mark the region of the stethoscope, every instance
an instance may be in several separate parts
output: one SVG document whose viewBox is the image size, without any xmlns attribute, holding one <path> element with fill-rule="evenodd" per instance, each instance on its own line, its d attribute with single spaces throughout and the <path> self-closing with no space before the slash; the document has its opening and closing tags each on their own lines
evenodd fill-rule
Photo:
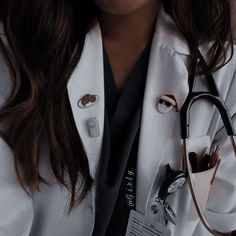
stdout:
<svg viewBox="0 0 236 236">
<path fill-rule="evenodd" d="M 178 171 L 174 171 L 168 175 L 161 185 L 158 196 L 158 199 L 166 199 L 168 195 L 169 195 L 175 192 L 183 186 L 187 179 L 193 201 L 200 219 L 202 223 L 208 231 L 214 235 L 219 236 L 231 236 L 236 235 L 236 230 L 228 232 L 221 232 L 210 226 L 201 208 L 196 192 L 194 185 L 193 177 L 191 169 L 191 164 L 189 160 L 189 155 L 187 149 L 189 135 L 190 121 L 190 110 L 193 104 L 197 101 L 201 99 L 206 100 L 216 106 L 216 107 L 220 113 L 221 117 L 227 133 L 231 141 L 234 152 L 236 158 L 236 135 L 231 117 L 226 105 L 218 89 L 212 74 L 208 73 L 205 76 L 207 80 L 208 86 L 208 92 L 202 91 L 194 92 L 194 86 L 196 82 L 197 65 L 204 69 L 207 69 L 207 64 L 204 59 L 199 50 L 198 49 L 197 55 L 197 59 L 195 63 L 193 72 L 189 74 L 188 83 L 189 81 L 189 92 L 185 101 L 183 105 L 180 110 L 180 117 L 181 137 L 183 144 L 183 149 L 184 155 L 182 169 Z"/>
</svg>

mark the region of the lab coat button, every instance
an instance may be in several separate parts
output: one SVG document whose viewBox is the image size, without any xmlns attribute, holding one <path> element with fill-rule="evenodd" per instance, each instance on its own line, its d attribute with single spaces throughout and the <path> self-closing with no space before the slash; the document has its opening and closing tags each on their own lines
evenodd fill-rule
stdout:
<svg viewBox="0 0 236 236">
<path fill-rule="evenodd" d="M 169 95 L 167 94 L 162 96 L 160 97 L 162 98 L 158 99 L 157 104 L 157 110 L 161 113 L 165 114 L 171 112 L 173 110 L 177 112 L 178 110 L 179 112 L 177 102 L 174 95 Z"/>
</svg>

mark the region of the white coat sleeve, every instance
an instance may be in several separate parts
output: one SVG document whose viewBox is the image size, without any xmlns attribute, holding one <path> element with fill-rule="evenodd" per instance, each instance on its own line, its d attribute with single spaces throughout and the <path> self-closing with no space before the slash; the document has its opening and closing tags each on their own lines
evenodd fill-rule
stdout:
<svg viewBox="0 0 236 236">
<path fill-rule="evenodd" d="M 10 148 L 0 135 L 0 236 L 29 236 L 33 217 L 33 207 L 32 201 L 26 194 L 18 182 L 14 168 L 13 154 Z M 0 53 L 0 107 L 1 107 L 6 98 L 9 91 L 10 77 L 8 69 Z"/>
<path fill-rule="evenodd" d="M 33 211 L 32 200 L 28 197 L 24 191 L 20 186 L 17 180 L 14 168 L 12 152 L 8 145 L 0 137 L 0 236 L 29 236 L 31 226 L 33 217 Z"/>
<path fill-rule="evenodd" d="M 205 213 L 205 215 L 209 221 L 212 226 L 221 231 L 231 231 L 236 229 L 236 160 L 230 140 L 227 136 L 225 129 L 221 123 L 216 134 L 214 139 L 214 143 L 220 145 L 220 152 L 221 162 L 216 177 L 212 186 L 210 192 Z M 236 128 L 236 74 L 233 79 L 227 96 L 226 103 L 231 114 L 233 122 L 234 127 Z M 197 226 L 192 236 L 203 236 L 211 235 L 204 227 L 201 222 Z"/>
</svg>

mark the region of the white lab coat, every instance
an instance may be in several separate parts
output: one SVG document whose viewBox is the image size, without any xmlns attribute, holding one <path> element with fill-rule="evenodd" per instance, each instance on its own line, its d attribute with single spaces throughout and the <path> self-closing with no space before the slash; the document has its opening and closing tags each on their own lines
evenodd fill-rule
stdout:
<svg viewBox="0 0 236 236">
<path fill-rule="evenodd" d="M 164 176 L 164 165 L 170 163 L 173 168 L 178 169 L 181 165 L 182 151 L 181 147 L 179 121 L 179 113 L 173 111 L 166 114 L 159 113 L 156 108 L 157 101 L 163 94 L 173 94 L 180 108 L 188 94 L 188 71 L 187 67 L 190 54 L 187 44 L 168 15 L 162 9 L 156 25 L 151 51 L 143 104 L 137 167 L 137 191 L 136 210 L 149 216 L 153 193 L 157 191 Z M 56 182 L 49 167 L 47 139 L 42 136 L 40 150 L 40 172 L 51 182 L 51 186 L 42 186 L 41 191 L 35 194 L 31 200 L 20 187 L 14 171 L 12 153 L 8 145 L 0 138 L 0 236 L 90 236 L 92 232 L 94 221 L 96 185 L 77 209 L 68 217 L 65 211 L 68 202 L 69 196 L 65 188 L 59 186 Z M 69 81 L 67 87 L 74 119 L 88 156 L 92 176 L 95 176 L 101 150 L 104 122 L 104 84 L 101 34 L 99 24 L 96 24 L 87 35 L 82 56 Z M 209 195 L 206 213 L 213 225 L 222 230 L 236 229 L 236 165 L 230 145 L 215 109 L 205 101 L 194 105 L 191 114 L 191 135 L 195 137 L 209 134 L 210 138 L 221 145 L 221 155 L 222 161 Z M 201 236 L 210 235 L 204 229 L 198 219 L 190 220 L 191 209 L 191 200 L 187 185 L 178 192 L 172 195 L 168 201 L 176 212 L 178 222 L 177 226 L 170 226 L 173 236 Z M 215 79 L 223 97 L 226 101 L 235 122 L 236 106 L 236 53 L 232 60 L 225 66 L 214 74 Z M 0 105 L 4 102 L 9 92 L 11 82 L 9 72 L 1 56 L 0 61 Z M 77 101 L 87 93 L 98 95 L 99 99 L 98 104 L 86 109 L 82 109 L 77 106 Z M 101 136 L 94 138 L 89 137 L 86 121 L 92 117 L 97 117 Z M 204 81 L 199 78 L 197 89 L 205 88 Z M 203 137 L 200 146 L 204 147 L 205 142 Z M 203 55 L 205 50 L 202 46 Z"/>
</svg>

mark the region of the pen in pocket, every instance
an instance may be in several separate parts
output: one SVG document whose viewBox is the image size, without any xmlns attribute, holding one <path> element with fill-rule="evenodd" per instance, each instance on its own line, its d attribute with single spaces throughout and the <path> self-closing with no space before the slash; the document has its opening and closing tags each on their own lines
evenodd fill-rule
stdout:
<svg viewBox="0 0 236 236">
<path fill-rule="evenodd" d="M 219 158 L 219 146 L 217 145 L 213 146 L 212 146 L 206 150 L 202 157 L 199 158 L 196 153 L 192 152 L 189 153 L 189 160 L 191 164 L 193 173 L 205 171 L 210 169 L 217 165 Z"/>
<path fill-rule="evenodd" d="M 189 160 L 192 167 L 192 173 L 194 173 L 198 172 L 198 158 L 196 153 L 194 152 L 190 152 L 189 155 Z"/>
<path fill-rule="evenodd" d="M 211 158 L 212 156 L 211 163 L 211 167 L 214 167 L 217 163 L 219 159 L 219 146 L 217 145 L 212 153 Z"/>
<path fill-rule="evenodd" d="M 204 171 L 210 168 L 211 158 L 210 154 L 211 150 L 211 148 L 207 148 L 206 152 L 203 154 L 204 155 L 200 157 L 198 163 L 198 168 L 199 172 L 200 172 Z"/>
</svg>

